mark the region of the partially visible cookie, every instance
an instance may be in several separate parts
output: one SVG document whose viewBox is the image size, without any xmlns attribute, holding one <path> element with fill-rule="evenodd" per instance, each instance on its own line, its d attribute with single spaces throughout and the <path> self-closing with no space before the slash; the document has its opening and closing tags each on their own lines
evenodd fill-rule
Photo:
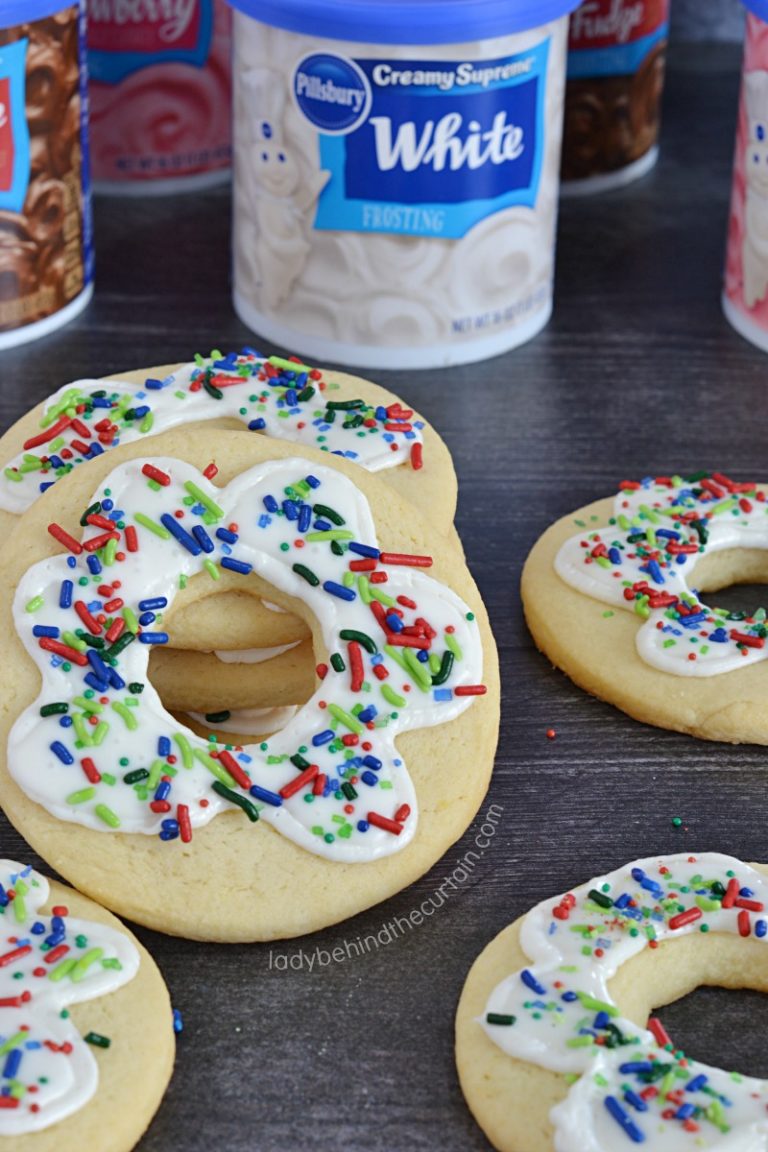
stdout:
<svg viewBox="0 0 768 1152">
<path fill-rule="evenodd" d="M 257 708 L 275 708 L 307 701 L 315 689 L 315 661 L 311 638 L 284 652 L 259 663 L 238 663 L 220 660 L 214 653 L 183 651 L 161 645 L 153 651 L 149 668 L 151 680 L 167 708 L 172 711 L 193 711 L 206 713 Z"/>
<path fill-rule="evenodd" d="M 109 913 L 79 893 L 7 859 L 0 864 L 0 1032 L 2 1036 L 3 1090 L 0 1111 L 0 1145 L 16 1152 L 79 1152 L 90 1148 L 102 1152 L 128 1152 L 138 1143 L 159 1105 L 173 1069 L 174 1037 L 169 996 L 157 967 L 136 938 Z"/>
</svg>

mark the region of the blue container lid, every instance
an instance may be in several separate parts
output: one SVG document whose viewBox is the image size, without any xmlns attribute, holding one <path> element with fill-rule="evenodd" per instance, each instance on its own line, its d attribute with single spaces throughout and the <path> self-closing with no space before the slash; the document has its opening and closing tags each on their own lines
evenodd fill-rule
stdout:
<svg viewBox="0 0 768 1152">
<path fill-rule="evenodd" d="M 765 22 L 768 22 L 768 0 L 742 0 L 746 7 L 755 15 Z"/>
<path fill-rule="evenodd" d="M 78 2 L 78 0 L 0 0 L 0 27 L 9 28 L 26 23 L 30 23 L 51 15 L 69 7 Z"/>
<path fill-rule="evenodd" d="M 233 7 L 261 22 L 291 31 L 323 38 L 387 44 L 437 44 L 460 43 L 502 36 L 535 28 L 570 13 L 582 0 L 228 0 Z"/>
</svg>

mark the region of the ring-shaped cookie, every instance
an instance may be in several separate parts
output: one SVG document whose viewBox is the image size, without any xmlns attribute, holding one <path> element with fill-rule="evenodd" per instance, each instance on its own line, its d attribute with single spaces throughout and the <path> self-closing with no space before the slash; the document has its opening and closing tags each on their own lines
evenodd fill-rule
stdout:
<svg viewBox="0 0 768 1152">
<path fill-rule="evenodd" d="M 58 1152 L 63 1149 L 98 1148 L 107 1152 L 129 1152 L 141 1137 L 159 1104 L 171 1074 L 174 1052 L 172 1015 L 167 991 L 156 965 L 138 941 L 114 917 L 78 893 L 10 860 L 0 860 L 0 1023 L 2 1075 L 0 1102 L 0 1146 L 19 1152 Z"/>
<path fill-rule="evenodd" d="M 768 654 L 765 612 L 753 615 L 710 607 L 697 589 L 715 590 L 739 582 L 768 581 L 768 508 L 762 486 L 736 483 L 718 472 L 686 478 L 670 477 L 623 485 L 615 500 L 601 500 L 555 523 L 530 552 L 521 580 L 526 619 L 538 647 L 582 687 L 645 722 L 715 740 L 768 743 Z"/>
<path fill-rule="evenodd" d="M 462 1088 L 473 1113 L 495 1147 L 504 1152 L 621 1152 L 639 1144 L 660 1152 L 682 1149 L 762 1149 L 768 1139 L 768 1082 L 703 1065 L 675 1048 L 652 1009 L 682 997 L 703 984 L 768 991 L 768 868 L 714 853 L 682 854 L 636 861 L 540 904 L 501 933 L 480 956 L 468 975 L 456 1019 L 457 1059 Z"/>
<path fill-rule="evenodd" d="M 183 432 L 162 438 L 169 456 L 148 460 L 139 444 L 120 450 L 124 462 L 111 472 L 107 460 L 71 476 L 31 511 L 3 554 L 2 579 L 17 587 L 14 614 L 22 641 L 3 629 L 7 707 L 1 737 L 8 734 L 8 766 L 0 781 L 3 806 L 31 844 L 84 890 L 143 924 L 202 938 L 253 939 L 300 933 L 352 914 L 409 883 L 434 862 L 467 826 L 486 789 L 495 748 L 498 707 L 495 652 L 481 603 L 459 558 L 385 484 L 315 453 L 300 458 L 264 439 L 228 432 L 225 453 L 211 434 Z M 148 652 L 165 639 L 158 613 L 170 608 L 179 583 L 210 597 L 221 569 L 233 573 L 258 595 L 268 587 L 278 601 L 314 622 L 318 649 L 329 656 L 325 678 L 309 703 L 266 745 L 230 748 L 207 744 L 170 717 L 146 678 Z M 217 487 L 202 472 L 212 454 L 225 462 Z M 65 512 L 50 534 L 48 510 L 66 499 Z M 434 578 L 424 545 L 441 549 Z M 318 886 L 330 892 L 327 905 L 316 897 Z"/>
</svg>

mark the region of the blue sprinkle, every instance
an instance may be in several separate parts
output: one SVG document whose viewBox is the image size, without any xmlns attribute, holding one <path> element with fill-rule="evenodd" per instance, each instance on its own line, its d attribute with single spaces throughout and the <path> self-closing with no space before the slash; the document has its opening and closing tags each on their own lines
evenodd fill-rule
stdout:
<svg viewBox="0 0 768 1152">
<path fill-rule="evenodd" d="M 107 498 L 102 501 L 102 510 L 105 512 L 109 512 L 114 508 L 114 503 L 111 499 Z"/>
<path fill-rule="evenodd" d="M 704 1074 L 699 1074 L 685 1084 L 685 1090 L 689 1092 L 696 1092 L 702 1089 L 708 1082 L 708 1077 Z"/>
<path fill-rule="evenodd" d="M 674 1114 L 674 1119 L 687 1120 L 696 1112 L 696 1105 L 689 1103 L 680 1106 Z"/>
<path fill-rule="evenodd" d="M 324 581 L 322 586 L 324 590 L 330 594 L 335 596 L 340 599 L 350 602 L 356 600 L 356 593 L 351 589 L 345 587 L 333 581 Z"/>
<path fill-rule="evenodd" d="M 654 1071 L 654 1063 L 650 1061 L 631 1061 L 623 1063 L 619 1067 L 620 1073 L 625 1074 L 645 1073 Z"/>
<path fill-rule="evenodd" d="M 627 1088 L 624 1093 L 624 1100 L 637 1111 L 644 1112 L 648 1110 L 648 1104 L 644 1099 L 632 1090 Z"/>
<path fill-rule="evenodd" d="M 377 772 L 381 770 L 382 766 L 381 760 L 369 754 L 363 758 L 362 762 L 365 767 Z"/>
<path fill-rule="evenodd" d="M 121 678 L 116 669 L 109 667 L 109 684 L 116 690 L 122 690 L 125 686 L 125 681 Z"/>
<path fill-rule="evenodd" d="M 73 591 L 73 582 L 69 580 L 64 580 L 61 585 L 59 601 L 59 606 L 62 608 L 71 608 Z"/>
<path fill-rule="evenodd" d="M 183 547 L 194 556 L 198 556 L 201 552 L 201 547 L 197 542 L 178 522 L 176 518 L 167 513 L 163 513 L 160 519 L 162 524 Z"/>
<path fill-rule="evenodd" d="M 140 419 L 147 415 L 150 410 L 149 406 L 145 405 L 138 406 L 134 410 L 135 418 Z"/>
<path fill-rule="evenodd" d="M 299 508 L 296 502 L 288 498 L 282 501 L 282 508 L 286 518 L 290 521 L 294 521 L 298 519 L 299 515 Z"/>
<path fill-rule="evenodd" d="M 362 833 L 368 832 L 369 827 L 368 822 L 364 820 L 357 821 L 357 830 Z"/>
<path fill-rule="evenodd" d="M 528 969 L 523 969 L 520 973 L 520 978 L 525 985 L 538 995 L 546 995 L 546 988 L 538 981 L 533 973 Z"/>
<path fill-rule="evenodd" d="M 263 498 L 263 503 L 267 511 L 274 514 L 279 510 L 279 506 L 275 498 L 271 495 L 268 495 Z"/>
<path fill-rule="evenodd" d="M 361 773 L 361 779 L 367 786 L 374 786 L 378 784 L 378 777 L 372 772 L 367 770 Z"/>
<path fill-rule="evenodd" d="M 61 762 L 66 765 L 70 765 L 74 763 L 74 758 L 65 745 L 58 741 L 54 741 L 50 746 L 50 748 Z"/>
<path fill-rule="evenodd" d="M 42 494 L 48 489 L 54 485 L 54 481 L 44 482 L 39 484 L 39 489 Z"/>
<path fill-rule="evenodd" d="M 220 562 L 222 567 L 236 572 L 245 575 L 249 574 L 252 570 L 253 566 L 249 563 L 237 560 L 230 557 L 223 557 Z"/>
<path fill-rule="evenodd" d="M 16 1078 L 23 1056 L 23 1051 L 19 1048 L 15 1048 L 9 1052 L 5 1061 L 2 1074 L 4 1078 L 11 1080 Z"/>
<path fill-rule="evenodd" d="M 252 431 L 258 431 L 263 430 L 266 426 L 266 420 L 261 417 L 254 419 L 248 423 L 248 429 Z"/>
<path fill-rule="evenodd" d="M 215 545 L 202 525 L 195 525 L 192 529 L 192 534 L 204 552 L 208 554 L 214 551 Z"/>
<path fill-rule="evenodd" d="M 231 544 L 238 542 L 239 536 L 236 534 L 223 527 L 219 527 L 215 534 L 217 538 Z"/>
<path fill-rule="evenodd" d="M 171 790 L 171 783 L 168 781 L 163 781 L 161 780 L 156 789 L 154 796 L 154 801 L 165 801 Z"/>
<path fill-rule="evenodd" d="M 164 644 L 168 643 L 169 637 L 166 632 L 150 632 L 142 631 L 139 635 L 139 639 L 142 643 L 151 645 L 156 644 Z"/>
<path fill-rule="evenodd" d="M 272 521 L 270 516 L 266 514 L 261 514 L 258 521 L 258 527 L 263 528 L 261 529 L 268 527 Z"/>
<path fill-rule="evenodd" d="M 377 710 L 374 705 L 369 705 L 364 709 L 357 713 L 357 717 L 360 722 L 366 724 L 374 720 L 377 714 Z"/>
<path fill-rule="evenodd" d="M 610 1018 L 604 1010 L 597 1013 L 597 1014 L 593 1022 L 593 1027 L 598 1030 L 604 1030 L 607 1026 L 610 1020 Z"/>
<path fill-rule="evenodd" d="M 385 617 L 385 621 L 390 631 L 398 633 L 404 630 L 404 624 L 398 615 L 393 612 Z"/>
<path fill-rule="evenodd" d="M 645 1136 L 641 1130 L 637 1127 L 629 1115 L 614 1096 L 606 1096 L 604 1100 L 605 1106 L 607 1110 L 633 1142 L 638 1143 L 645 1142 Z"/>
<path fill-rule="evenodd" d="M 163 758 L 170 755 L 172 746 L 169 738 L 165 736 L 158 737 L 158 755 Z"/>
<path fill-rule="evenodd" d="M 755 924 L 754 928 L 756 937 L 761 938 L 765 937 L 768 930 L 768 922 L 763 919 L 758 919 Z"/>
<path fill-rule="evenodd" d="M 250 794 L 256 799 L 260 800 L 274 807 L 280 807 L 283 803 L 283 799 L 280 795 L 258 785 L 252 785 L 249 790 Z"/>
<path fill-rule="evenodd" d="M 608 557 L 611 562 L 615 565 L 619 565 L 621 562 L 621 554 L 618 548 L 612 546 L 608 551 Z"/>
<path fill-rule="evenodd" d="M 156 617 L 155 613 L 151 612 L 143 612 L 139 617 L 139 623 L 143 628 L 151 624 L 155 621 Z"/>
<path fill-rule="evenodd" d="M 86 655 L 89 662 L 96 676 L 105 682 L 109 679 L 109 669 L 96 650 L 89 648 Z"/>
<path fill-rule="evenodd" d="M 87 565 L 92 575 L 96 575 L 100 574 L 102 570 L 102 566 L 98 556 L 92 554 L 87 557 Z"/>
<path fill-rule="evenodd" d="M 447 702 L 453 699 L 452 689 L 441 688 L 433 689 L 433 699 L 437 702 Z"/>
<path fill-rule="evenodd" d="M 58 627 L 53 626 L 35 625 L 32 630 L 33 636 L 38 637 L 58 638 L 60 635 L 60 631 Z"/>
<path fill-rule="evenodd" d="M 754 891 L 747 887 L 742 887 L 739 891 L 739 896 L 748 899 L 754 897 Z"/>
<path fill-rule="evenodd" d="M 333 525 L 329 521 L 319 518 L 315 520 L 313 527 L 316 531 L 328 531 L 332 529 Z"/>
<path fill-rule="evenodd" d="M 38 921 L 30 927 L 30 932 L 35 935 L 42 935 L 45 931 L 45 926 L 42 922 Z"/>
<path fill-rule="evenodd" d="M 330 729 L 328 729 L 316 734 L 312 738 L 312 742 L 313 746 L 318 747 L 326 744 L 332 741 L 336 734 Z"/>
<path fill-rule="evenodd" d="M 307 532 L 310 526 L 312 517 L 312 510 L 309 504 L 303 504 L 300 509 L 297 528 L 298 527 L 298 532 L 303 533 Z"/>
<path fill-rule="evenodd" d="M 67 558 L 67 566 L 73 570 L 77 565 L 77 560 L 75 556 L 69 555 Z"/>
<path fill-rule="evenodd" d="M 380 551 L 373 547 L 353 541 L 348 543 L 348 548 L 350 551 L 367 558 L 371 558 L 378 559 L 380 555 Z"/>
<path fill-rule="evenodd" d="M 388 421 L 388 415 L 386 410 L 387 409 L 381 406 L 378 406 L 375 411 L 376 418 L 380 421 Z"/>
<path fill-rule="evenodd" d="M 104 450 L 103 446 L 99 443 L 94 441 L 90 446 L 89 452 L 88 454 L 89 458 L 94 458 L 103 454 Z"/>
<path fill-rule="evenodd" d="M 577 994 L 572 991 L 565 991 L 561 996 L 561 998 L 564 1002 L 569 1003 L 575 1002 L 578 998 Z"/>
<path fill-rule="evenodd" d="M 147 378 L 144 383 L 144 387 L 150 390 L 162 390 L 165 386 L 165 382 L 161 380 L 153 378 Z M 98 401 L 94 401 L 95 406 Z"/>
<path fill-rule="evenodd" d="M 98 677 L 93 672 L 89 672 L 84 677 L 84 682 L 96 691 L 102 693 L 107 689 L 108 685 L 107 681 Z"/>
<path fill-rule="evenodd" d="M 162 609 L 166 607 L 168 602 L 166 597 L 160 596 L 141 600 L 138 605 L 139 610 L 144 611 L 153 611 Z"/>
<path fill-rule="evenodd" d="M 320 486 L 320 482 L 314 475 L 310 474 L 305 477 L 305 481 L 312 489 L 316 489 Z"/>
<path fill-rule="evenodd" d="M 59 725 L 63 728 L 68 728 L 72 726 L 73 722 L 72 717 L 67 715 L 59 717 Z"/>
</svg>

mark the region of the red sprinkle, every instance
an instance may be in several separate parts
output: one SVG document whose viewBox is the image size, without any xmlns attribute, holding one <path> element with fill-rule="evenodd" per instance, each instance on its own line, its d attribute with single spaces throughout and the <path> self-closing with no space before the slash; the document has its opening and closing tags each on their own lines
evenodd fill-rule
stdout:
<svg viewBox="0 0 768 1152">
<path fill-rule="evenodd" d="M 171 477 L 166 473 L 146 462 L 142 468 L 142 473 L 149 478 L 155 481 L 162 486 L 168 486 L 171 481 Z"/>
<path fill-rule="evenodd" d="M 109 531 L 113 531 L 115 526 L 114 522 L 98 514 L 94 513 L 87 516 L 86 521 L 89 524 Z"/>
<path fill-rule="evenodd" d="M 411 809 L 408 804 L 402 804 L 395 813 L 394 818 L 396 822 L 401 823 L 405 822 L 410 815 Z"/>
<path fill-rule="evenodd" d="M 348 645 L 348 650 L 350 666 L 351 682 L 350 687 L 353 692 L 359 692 L 362 688 L 364 680 L 364 669 L 361 646 L 357 641 L 350 641 Z"/>
<path fill-rule="evenodd" d="M 319 773 L 315 778 L 312 791 L 314 795 L 322 795 L 328 777 L 324 773 Z"/>
<path fill-rule="evenodd" d="M 57 524 L 53 523 L 48 525 L 48 532 L 69 551 L 76 555 L 82 554 L 83 546 L 62 528 Z"/>
<path fill-rule="evenodd" d="M 387 831 L 396 835 L 400 835 L 402 831 L 402 826 L 395 821 L 385 817 L 375 812 L 368 812 L 366 819 L 368 823 Z"/>
<path fill-rule="evenodd" d="M 188 806 L 183 804 L 177 804 L 177 819 L 179 826 L 181 841 L 188 844 L 192 839 L 192 828 Z"/>
<path fill-rule="evenodd" d="M 432 557 L 416 555 L 396 553 L 381 552 L 380 556 L 380 560 L 383 564 L 407 566 L 420 567 L 430 567 L 433 563 Z"/>
<path fill-rule="evenodd" d="M 62 416 L 54 424 L 37 435 L 24 442 L 23 449 L 27 451 L 56 438 L 62 432 L 70 425 L 71 421 L 70 417 L 66 416 Z"/>
<path fill-rule="evenodd" d="M 83 542 L 82 546 L 87 552 L 92 553 L 105 546 L 111 540 L 119 540 L 120 536 L 119 532 L 112 530 Z"/>
<path fill-rule="evenodd" d="M 28 954 L 32 951 L 31 945 L 24 945 L 0 956 L 0 968 L 9 966 Z"/>
<path fill-rule="evenodd" d="M 211 462 L 206 468 L 202 474 L 209 480 L 216 476 L 218 472 L 218 468 L 214 462 Z"/>
<path fill-rule="evenodd" d="M 244 789 L 250 789 L 252 782 L 250 778 L 230 752 L 226 750 L 221 750 L 218 757 L 220 762 L 235 780 L 240 787 Z"/>
<path fill-rule="evenodd" d="M 701 919 L 703 914 L 701 909 L 697 907 L 692 907 L 669 919 L 668 925 L 671 930 L 676 930 Z"/>
<path fill-rule="evenodd" d="M 101 781 L 101 775 L 95 765 L 94 761 L 89 757 L 86 757 L 81 760 L 81 765 L 87 778 L 91 783 L 96 784 Z"/>
<path fill-rule="evenodd" d="M 727 885 L 726 892 L 722 899 L 721 904 L 722 908 L 732 908 L 738 896 L 739 888 L 739 881 L 733 876 Z"/>
<path fill-rule="evenodd" d="M 423 466 L 423 445 L 419 442 L 414 442 L 411 448 L 410 459 L 411 466 L 413 470 L 420 470 Z"/>
<path fill-rule="evenodd" d="M 487 686 L 479 684 L 481 685 L 468 685 L 460 686 L 454 689 L 454 696 L 475 696 L 487 694 Z"/>
<path fill-rule="evenodd" d="M 82 653 L 66 645 L 55 639 L 47 637 L 43 637 L 38 641 L 39 647 L 47 651 L 50 651 L 79 666 L 84 666 L 88 664 L 87 657 Z"/>
<path fill-rule="evenodd" d="M 127 550 L 133 553 L 137 552 L 139 549 L 138 539 L 136 529 L 133 525 L 130 525 L 125 528 L 125 537 Z"/>
<path fill-rule="evenodd" d="M 43 959 L 46 964 L 52 964 L 67 954 L 70 950 L 70 946 L 64 943 L 63 943 L 45 953 Z"/>
<path fill-rule="evenodd" d="M 290 798 L 311 782 L 319 774 L 319 768 L 316 764 L 310 766 L 282 788 L 278 794 L 285 799 Z"/>
<path fill-rule="evenodd" d="M 737 921 L 738 930 L 741 937 L 748 937 L 751 933 L 751 925 L 749 912 L 743 908 L 738 914 Z"/>
<path fill-rule="evenodd" d="M 83 622 L 91 634 L 98 635 L 103 631 L 102 625 L 93 617 L 84 601 L 79 600 L 74 603 L 75 611 Z"/>
<path fill-rule="evenodd" d="M 115 619 L 105 634 L 106 638 L 110 643 L 114 643 L 120 636 L 123 632 L 126 626 L 125 620 L 121 617 Z"/>
</svg>

